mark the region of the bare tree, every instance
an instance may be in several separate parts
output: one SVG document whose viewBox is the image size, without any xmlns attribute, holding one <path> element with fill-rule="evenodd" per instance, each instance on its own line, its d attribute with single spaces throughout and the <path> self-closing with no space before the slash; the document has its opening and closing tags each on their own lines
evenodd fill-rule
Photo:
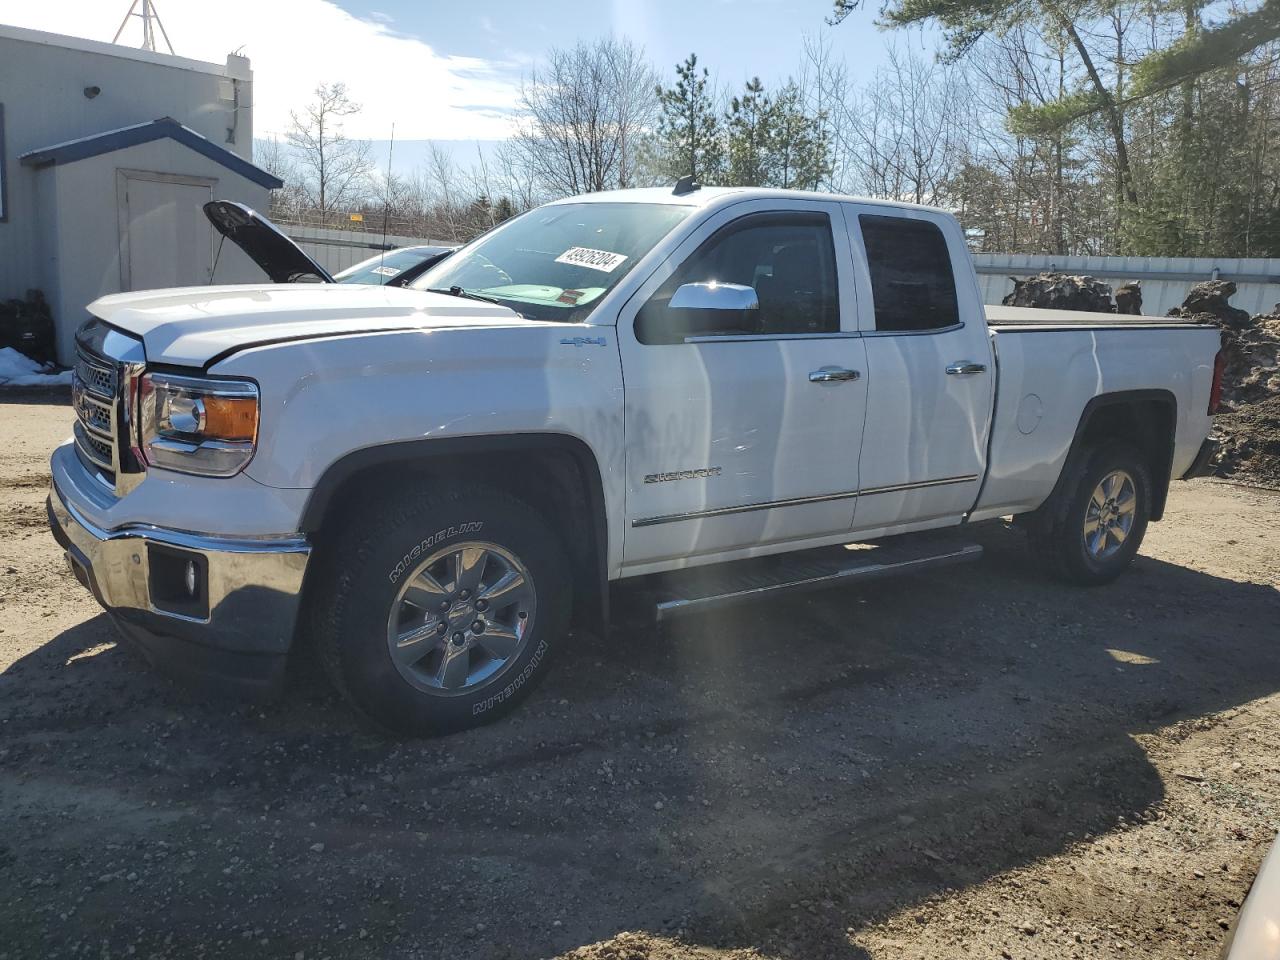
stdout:
<svg viewBox="0 0 1280 960">
<path fill-rule="evenodd" d="M 369 141 L 348 139 L 343 130 L 344 119 L 359 112 L 361 106 L 348 98 L 345 84 L 338 82 L 332 84 L 322 83 L 314 90 L 314 100 L 299 113 L 291 111 L 291 126 L 286 137 L 295 154 L 299 174 L 298 184 L 313 212 L 326 221 L 338 210 L 357 204 L 365 198 L 373 165 Z"/>
<path fill-rule="evenodd" d="M 867 88 L 855 99 L 848 122 L 851 157 L 863 189 L 874 196 L 932 204 L 945 204 L 944 187 L 959 169 L 966 126 L 967 99 L 955 73 L 947 73 L 945 65 L 890 47 L 888 63 L 877 71 Z"/>
<path fill-rule="evenodd" d="M 640 148 L 645 132 L 653 127 L 657 117 L 656 76 L 640 50 L 629 41 L 607 38 L 565 49 L 551 49 L 544 67 L 534 71 L 521 90 L 523 116 L 511 144 L 530 178 L 548 195 L 560 196 L 632 186 L 636 178 Z"/>
<path fill-rule="evenodd" d="M 516 213 L 531 209 L 543 201 L 537 181 L 525 159 L 524 152 L 513 141 L 507 140 L 498 146 L 495 159 L 504 194 L 509 197 Z"/>
<path fill-rule="evenodd" d="M 850 84 L 849 72 L 845 63 L 834 55 L 829 37 L 804 36 L 802 62 L 798 81 L 807 114 L 815 119 L 821 137 L 829 148 L 829 169 L 827 175 L 814 188 L 842 192 L 847 190 L 853 177 L 850 132 L 851 115 L 847 106 Z"/>
<path fill-rule="evenodd" d="M 464 226 L 464 207 L 458 201 L 462 192 L 461 177 L 451 155 L 434 142 L 429 145 L 429 152 L 424 173 L 427 194 L 431 199 L 431 211 L 441 230 L 450 241 L 457 242 L 468 239 Z"/>
<path fill-rule="evenodd" d="M 287 144 L 274 135 L 268 138 L 255 139 L 253 146 L 253 161 L 259 167 L 282 181 L 284 186 L 271 193 L 269 216 L 273 219 L 296 219 L 305 203 L 298 185 L 297 165 Z"/>
<path fill-rule="evenodd" d="M 288 183 L 296 177 L 297 167 L 287 147 L 277 136 L 273 135 L 267 138 L 256 138 L 253 144 L 253 162 L 264 171 Z"/>
</svg>

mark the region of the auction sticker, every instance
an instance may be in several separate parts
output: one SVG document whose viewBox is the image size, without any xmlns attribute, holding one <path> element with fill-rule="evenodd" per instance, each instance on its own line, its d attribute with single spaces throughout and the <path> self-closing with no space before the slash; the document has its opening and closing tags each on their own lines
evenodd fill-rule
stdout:
<svg viewBox="0 0 1280 960">
<path fill-rule="evenodd" d="M 588 248 L 573 247 L 557 257 L 555 262 L 584 267 L 606 273 L 610 273 L 623 263 L 629 257 L 621 254 Z"/>
</svg>

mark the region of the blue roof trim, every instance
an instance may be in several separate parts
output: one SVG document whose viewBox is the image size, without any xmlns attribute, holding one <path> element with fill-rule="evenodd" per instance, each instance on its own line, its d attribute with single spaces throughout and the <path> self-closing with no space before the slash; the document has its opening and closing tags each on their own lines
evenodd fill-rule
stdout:
<svg viewBox="0 0 1280 960">
<path fill-rule="evenodd" d="M 153 121 L 121 128 L 92 136 L 64 142 L 23 154 L 19 159 L 22 165 L 38 168 L 55 164 L 72 162 L 164 138 L 170 138 L 201 154 L 251 181 L 269 189 L 280 189 L 284 182 L 171 118 L 165 117 Z"/>
</svg>

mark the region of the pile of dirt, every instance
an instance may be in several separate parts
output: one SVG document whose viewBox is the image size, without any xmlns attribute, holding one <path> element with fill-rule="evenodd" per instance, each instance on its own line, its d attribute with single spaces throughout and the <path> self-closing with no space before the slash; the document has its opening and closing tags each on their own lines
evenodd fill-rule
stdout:
<svg viewBox="0 0 1280 960">
<path fill-rule="evenodd" d="M 1229 299 L 1236 291 L 1235 283 L 1225 280 L 1211 280 L 1194 285 L 1181 306 L 1170 310 L 1168 315 L 1219 326 L 1225 362 L 1222 399 L 1225 411 L 1216 418 L 1216 430 L 1225 439 L 1217 471 L 1219 475 L 1280 486 L 1280 303 L 1269 313 L 1251 317 L 1246 311 L 1230 306 Z"/>
<path fill-rule="evenodd" d="M 1217 432 L 1225 439 L 1218 468 L 1219 475 L 1251 481 L 1270 486 L 1280 486 L 1280 395 L 1274 395 L 1260 402 L 1242 405 L 1235 411 L 1219 415 L 1215 420 Z"/>
<path fill-rule="evenodd" d="M 1238 289 L 1233 281 L 1214 279 L 1193 285 L 1182 305 L 1171 309 L 1167 315 L 1194 320 L 1198 322 L 1211 322 L 1223 327 L 1240 329 L 1249 326 L 1252 318 L 1246 311 L 1230 306 L 1229 299 Z"/>
<path fill-rule="evenodd" d="M 1011 277 L 1015 289 L 1002 300 L 1002 305 L 1022 307 L 1114 313 L 1118 310 L 1112 298 L 1112 287 L 1090 276 L 1077 276 L 1058 273 L 1042 272 L 1036 276 L 1023 279 Z M 1130 307 L 1129 312 L 1140 312 L 1141 299 L 1139 290 L 1137 297 L 1138 310 L 1132 310 L 1132 293 L 1137 290 L 1137 284 L 1127 284 L 1122 289 L 1126 294 L 1126 306 Z"/>
</svg>

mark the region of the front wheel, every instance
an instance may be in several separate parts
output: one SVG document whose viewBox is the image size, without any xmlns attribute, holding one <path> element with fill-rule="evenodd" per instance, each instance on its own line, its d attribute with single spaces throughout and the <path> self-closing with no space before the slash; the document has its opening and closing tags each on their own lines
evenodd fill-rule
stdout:
<svg viewBox="0 0 1280 960">
<path fill-rule="evenodd" d="M 409 494 L 386 507 L 351 518 L 328 548 L 325 605 L 317 625 L 320 656 L 335 686 L 363 713 L 394 731 L 418 735 L 456 731 L 494 719 L 513 708 L 542 676 L 552 649 L 567 630 L 570 599 L 567 566 L 557 537 L 535 509 L 501 492 L 484 490 L 465 493 Z"/>
<path fill-rule="evenodd" d="M 1062 578 L 1083 585 L 1100 585 L 1116 579 L 1133 560 L 1142 542 L 1150 516 L 1152 492 L 1150 472 L 1144 457 L 1130 444 L 1110 440 L 1087 451 L 1071 469 L 1056 503 L 1046 505 L 1045 514 L 1029 530 L 1032 547 L 1051 572 Z"/>
</svg>

